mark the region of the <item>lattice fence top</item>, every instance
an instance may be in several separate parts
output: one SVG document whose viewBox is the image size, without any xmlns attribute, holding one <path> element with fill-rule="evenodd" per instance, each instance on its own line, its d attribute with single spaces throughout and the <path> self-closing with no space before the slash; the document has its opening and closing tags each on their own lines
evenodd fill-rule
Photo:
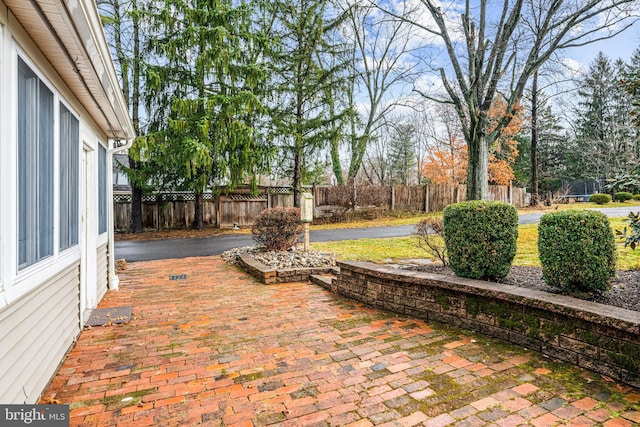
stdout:
<svg viewBox="0 0 640 427">
<path fill-rule="evenodd" d="M 196 197 L 195 193 L 186 191 L 182 192 L 175 191 L 177 192 L 165 192 L 147 195 L 142 196 L 142 203 L 170 202 L 175 201 L 181 201 L 186 202 L 191 201 L 195 201 Z M 130 193 L 118 193 L 113 195 L 114 202 L 119 203 L 130 203 L 132 199 Z M 215 200 L 216 196 L 210 192 L 206 192 L 203 194 L 204 200 L 210 201 Z"/>
<path fill-rule="evenodd" d="M 271 194 L 292 194 L 294 190 L 290 187 L 269 187 L 268 189 L 268 193 Z"/>
<path fill-rule="evenodd" d="M 259 194 L 251 194 L 248 188 L 239 188 L 228 194 L 223 191 L 221 196 L 229 200 L 243 201 L 260 200 L 266 199 L 268 195 L 288 195 L 293 194 L 293 188 L 285 186 L 275 187 L 258 187 Z M 169 191 L 165 192 L 159 192 L 143 196 L 142 202 L 149 203 L 179 201 L 195 201 L 195 193 L 190 191 Z M 131 203 L 131 196 L 130 192 L 120 191 L 115 191 L 113 197 L 115 203 Z M 216 200 L 216 195 L 211 192 L 204 192 L 204 200 L 211 201 Z"/>
<path fill-rule="evenodd" d="M 113 201 L 116 203 L 124 203 L 131 202 L 131 194 L 129 193 L 124 193 L 120 194 L 113 194 Z"/>
<path fill-rule="evenodd" d="M 265 200 L 267 196 L 267 195 L 263 193 L 254 195 L 250 194 L 236 193 L 225 195 L 226 194 L 221 195 L 228 200 L 239 200 L 237 201 L 246 200 Z"/>
</svg>

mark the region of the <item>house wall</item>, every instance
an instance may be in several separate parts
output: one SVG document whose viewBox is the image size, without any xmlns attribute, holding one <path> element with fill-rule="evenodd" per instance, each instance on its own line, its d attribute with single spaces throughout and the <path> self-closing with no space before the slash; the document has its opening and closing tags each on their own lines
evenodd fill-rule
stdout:
<svg viewBox="0 0 640 427">
<path fill-rule="evenodd" d="M 0 402 L 7 403 L 36 402 L 51 376 L 80 331 L 79 314 L 79 262 L 74 262 L 57 274 L 0 311 L 0 361 Z"/>
<path fill-rule="evenodd" d="M 108 263 L 109 259 L 108 252 L 108 245 L 105 243 L 97 248 L 97 264 L 96 268 L 97 274 L 97 300 L 100 301 L 106 293 L 108 289 Z"/>
<path fill-rule="evenodd" d="M 108 278 L 107 233 L 98 233 L 98 144 L 108 147 L 108 139 L 75 96 L 28 36 L 4 3 L 0 0 L 0 362 L 0 403 L 35 403 L 66 353 L 78 335 L 91 309 L 95 307 L 106 291 Z M 53 253 L 24 268 L 18 267 L 18 232 L 21 219 L 18 210 L 19 190 L 18 185 L 17 102 L 18 56 L 22 59 L 54 95 L 54 125 Z M 77 144 L 79 163 L 77 180 L 80 197 L 78 221 L 79 242 L 66 249 L 60 250 L 59 226 L 60 214 L 59 172 L 61 168 L 59 142 L 59 106 L 61 102 L 79 120 L 79 136 Z"/>
</svg>

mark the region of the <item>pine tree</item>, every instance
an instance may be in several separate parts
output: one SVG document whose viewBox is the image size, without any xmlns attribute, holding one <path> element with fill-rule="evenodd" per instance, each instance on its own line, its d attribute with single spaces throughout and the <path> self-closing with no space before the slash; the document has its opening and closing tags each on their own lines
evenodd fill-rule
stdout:
<svg viewBox="0 0 640 427">
<path fill-rule="evenodd" d="M 390 143 L 389 152 L 389 161 L 391 180 L 393 184 L 404 185 L 409 185 L 411 178 L 415 176 L 414 170 L 417 166 L 417 161 L 415 155 L 415 128 L 410 124 L 405 124 L 401 123 L 394 126 L 393 133 Z"/>
<path fill-rule="evenodd" d="M 256 140 L 253 124 L 263 111 L 260 93 L 264 85 L 266 71 L 255 54 L 267 40 L 257 35 L 252 21 L 253 11 L 249 4 L 223 0 L 212 2 L 204 0 L 164 0 L 152 14 L 154 34 L 149 38 L 149 44 L 157 58 L 158 65 L 149 67 L 147 109 L 151 117 L 150 132 L 142 148 L 164 173 L 157 178 L 160 185 L 195 191 L 197 200 L 193 228 L 203 228 L 203 194 L 206 189 L 226 184 L 231 187 L 256 174 L 264 163 L 264 158 L 269 152 L 268 147 Z"/>
<path fill-rule="evenodd" d="M 629 118 L 629 107 L 631 102 L 621 83 L 625 64 L 619 60 L 613 64 L 601 51 L 591 64 L 578 92 L 580 101 L 577 113 L 576 128 L 576 136 L 577 148 L 581 153 L 582 164 L 577 165 L 575 178 L 589 178 L 593 179 L 610 178 L 627 171 L 632 166 L 629 161 L 629 155 L 633 148 L 630 143 L 631 135 L 631 124 Z"/>
<path fill-rule="evenodd" d="M 280 0 L 275 3 L 278 18 L 274 29 L 278 44 L 274 53 L 271 73 L 275 96 L 271 113 L 275 135 L 282 151 L 283 167 L 291 178 L 294 191 L 294 205 L 299 206 L 300 187 L 309 177 L 309 173 L 319 156 L 319 150 L 326 147 L 334 138 L 340 127 L 335 124 L 348 114 L 348 109 L 342 109 L 340 103 L 329 102 L 329 97 L 341 96 L 339 89 L 344 83 L 344 72 L 346 61 L 342 56 L 345 50 L 334 33 L 344 17 L 330 15 L 330 6 L 328 0 Z"/>
</svg>

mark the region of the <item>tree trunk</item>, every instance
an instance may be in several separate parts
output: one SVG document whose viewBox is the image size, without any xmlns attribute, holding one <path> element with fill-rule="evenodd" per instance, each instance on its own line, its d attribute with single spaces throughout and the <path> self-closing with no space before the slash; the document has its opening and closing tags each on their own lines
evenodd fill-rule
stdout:
<svg viewBox="0 0 640 427">
<path fill-rule="evenodd" d="M 467 200 L 489 200 L 488 170 L 489 152 L 489 142 L 487 136 L 482 134 L 480 130 L 471 135 L 472 141 L 467 141 L 468 149 L 468 162 L 467 185 Z"/>
<path fill-rule="evenodd" d="M 531 122 L 531 150 L 530 154 L 531 158 L 531 191 L 530 206 L 537 206 L 539 202 L 538 173 L 538 151 L 537 147 L 538 143 L 537 122 L 537 99 L 538 73 L 537 71 L 533 73 L 532 90 Z"/>
<path fill-rule="evenodd" d="M 332 167 L 335 178 L 336 176 L 336 181 L 337 185 L 344 185 L 344 180 L 340 158 L 339 151 L 339 138 L 335 137 L 331 139 L 331 153 Z"/>
<path fill-rule="evenodd" d="M 299 149 L 296 147 L 294 155 L 294 168 L 293 179 L 294 201 L 294 207 L 300 208 L 300 189 L 301 183 L 302 161 L 302 148 L 300 147 Z"/>
<path fill-rule="evenodd" d="M 204 196 L 202 191 L 197 191 L 195 197 L 195 204 L 194 221 L 191 228 L 200 230 L 204 227 L 203 214 Z"/>
<path fill-rule="evenodd" d="M 139 233 L 143 231 L 142 216 L 142 197 L 143 193 L 141 188 L 135 182 L 130 180 L 131 192 L 131 212 L 129 228 L 129 233 Z M 131 169 L 138 170 L 140 165 L 129 156 L 129 165 Z"/>
</svg>

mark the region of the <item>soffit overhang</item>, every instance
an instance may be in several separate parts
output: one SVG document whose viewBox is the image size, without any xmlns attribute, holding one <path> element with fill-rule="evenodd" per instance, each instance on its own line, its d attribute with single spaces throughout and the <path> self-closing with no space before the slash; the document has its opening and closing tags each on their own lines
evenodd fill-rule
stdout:
<svg viewBox="0 0 640 427">
<path fill-rule="evenodd" d="M 135 133 L 106 40 L 97 9 L 93 1 L 75 0 L 3 0 L 24 29 L 79 101 L 84 107 L 107 137 L 116 140 L 129 140 L 135 138 Z"/>
</svg>

